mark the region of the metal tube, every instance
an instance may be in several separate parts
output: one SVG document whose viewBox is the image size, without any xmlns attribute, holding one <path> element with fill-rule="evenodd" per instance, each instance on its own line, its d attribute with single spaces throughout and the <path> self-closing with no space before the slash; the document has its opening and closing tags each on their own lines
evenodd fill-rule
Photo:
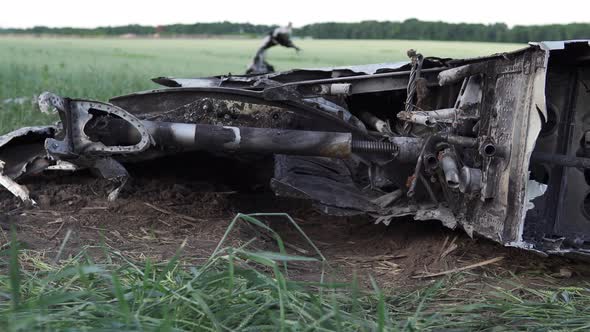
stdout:
<svg viewBox="0 0 590 332">
<path fill-rule="evenodd" d="M 389 127 L 388 123 L 378 118 L 369 112 L 364 111 L 359 114 L 359 117 L 363 122 L 371 127 L 381 133 L 391 134 L 392 132 L 390 128 Z"/>
<path fill-rule="evenodd" d="M 456 108 L 447 108 L 443 109 L 439 109 L 430 111 L 425 111 L 425 113 L 436 120 L 452 120 L 456 118 L 458 111 Z"/>
<path fill-rule="evenodd" d="M 478 146 L 478 142 L 477 138 L 462 136 L 461 136 L 450 135 L 446 136 L 446 141 L 450 144 L 457 145 L 465 147 L 469 147 L 473 148 Z"/>
<path fill-rule="evenodd" d="M 542 152 L 533 152 L 531 156 L 531 161 L 537 162 L 541 162 L 568 167 L 583 168 L 590 168 L 590 158 L 586 158 L 570 156 L 558 154 L 554 154 Z"/>
<path fill-rule="evenodd" d="M 439 81 L 439 85 L 442 86 L 451 84 L 456 83 L 464 79 L 473 75 L 479 74 L 485 71 L 488 65 L 489 61 L 474 63 L 461 66 L 445 70 L 440 72 L 438 76 Z"/>
<path fill-rule="evenodd" d="M 412 71 L 394 71 L 390 72 L 371 74 L 366 74 L 333 78 L 310 80 L 299 81 L 287 83 L 274 87 L 270 87 L 265 90 L 287 87 L 286 86 L 315 84 L 334 83 L 350 82 L 353 81 L 386 77 L 393 77 L 409 75 Z M 445 67 L 433 67 L 435 68 L 422 69 L 421 72 L 422 73 L 440 72 L 449 68 Z"/>
<path fill-rule="evenodd" d="M 399 147 L 397 157 L 396 155 L 396 160 L 404 162 L 415 162 L 420 154 L 420 152 L 424 143 L 424 139 L 420 138 L 408 137 L 392 137 L 390 139 L 391 143 Z"/>
<path fill-rule="evenodd" d="M 480 169 L 475 168 L 471 168 L 464 166 L 460 172 L 459 184 L 459 188 L 462 193 L 473 193 L 477 192 L 481 190 L 482 184 L 482 173 Z"/>
<path fill-rule="evenodd" d="M 352 133 L 309 131 L 280 129 L 222 126 L 202 124 L 186 124 L 144 121 L 147 127 L 157 144 L 179 146 L 187 149 L 196 150 L 221 151 L 225 150 L 234 151 L 303 155 L 321 156 L 337 158 L 346 158 L 351 155 Z"/>
<path fill-rule="evenodd" d="M 142 121 L 142 122 L 150 134 L 155 140 L 157 145 L 162 146 L 170 145 L 172 142 L 175 145 L 183 147 L 189 147 L 193 145 L 195 134 L 195 125 L 186 123 L 172 123 L 153 121 Z M 130 135 L 135 135 L 134 131 L 130 131 Z"/>
<path fill-rule="evenodd" d="M 444 173 L 447 186 L 454 189 L 459 187 L 459 175 L 458 168 L 455 157 L 454 153 L 449 149 L 444 149 L 440 154 L 440 161 L 441 167 Z"/>
<path fill-rule="evenodd" d="M 419 111 L 402 111 L 397 114 L 397 118 L 403 121 L 431 127 L 435 126 L 438 121 L 425 112 Z"/>
<path fill-rule="evenodd" d="M 351 84 L 349 83 L 335 83 L 329 85 L 329 94 L 332 95 L 349 95 L 350 93 Z"/>
<path fill-rule="evenodd" d="M 423 157 L 423 161 L 425 169 L 430 170 L 432 170 L 438 167 L 438 159 L 437 159 L 435 154 L 428 152 L 426 153 L 425 153 Z"/>
<path fill-rule="evenodd" d="M 407 197 L 414 197 L 417 181 L 417 177 L 421 174 L 423 161 L 425 154 L 426 153 L 434 150 L 435 145 L 440 142 L 446 142 L 450 144 L 462 146 L 467 147 L 476 147 L 478 143 L 477 139 L 469 137 L 451 135 L 447 133 L 440 133 L 427 137 L 424 142 L 416 163 L 414 174 L 410 178 L 408 188 Z"/>
<path fill-rule="evenodd" d="M 201 124 L 175 123 L 155 121 L 141 121 L 154 140 L 156 149 L 168 151 L 197 150 L 235 150 L 306 155 L 314 155 L 339 158 L 349 157 L 351 153 L 379 153 L 390 154 L 392 158 L 404 162 L 416 160 L 422 148 L 424 140 L 420 138 L 406 137 L 391 137 L 384 141 L 352 140 L 351 133 L 258 128 L 219 126 Z M 130 145 L 135 144 L 141 139 L 138 134 L 125 120 L 117 119 L 111 119 L 106 123 L 90 123 L 87 129 L 88 134 L 92 136 L 94 140 L 100 141 L 107 145 Z M 235 144 L 239 135 L 239 144 Z"/>
<path fill-rule="evenodd" d="M 385 141 L 352 141 L 352 133 L 258 128 L 222 126 L 201 124 L 175 123 L 155 121 L 141 121 L 154 140 L 156 149 L 167 151 L 198 150 L 233 150 L 303 155 L 312 155 L 339 158 L 347 158 L 353 153 L 383 153 L 390 154 L 392 158 L 404 162 L 416 160 L 425 142 L 422 138 L 404 137 L 391 137 Z M 101 125 L 90 124 L 86 131 L 96 140 L 108 145 L 127 145 L 136 144 L 140 139 L 139 135 L 125 120 L 109 118 L 109 122 Z"/>
<path fill-rule="evenodd" d="M 430 198 L 434 204 L 438 205 L 439 202 L 438 201 L 430 184 L 426 178 L 421 174 L 419 176 L 420 180 L 427 191 L 430 197 Z"/>
</svg>

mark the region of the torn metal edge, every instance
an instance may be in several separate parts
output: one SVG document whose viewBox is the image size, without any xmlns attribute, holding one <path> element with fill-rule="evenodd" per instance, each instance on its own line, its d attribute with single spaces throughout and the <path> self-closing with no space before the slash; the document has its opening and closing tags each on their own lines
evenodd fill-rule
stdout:
<svg viewBox="0 0 590 332">
<path fill-rule="evenodd" d="M 31 133 L 42 135 L 44 134 L 49 135 L 54 131 L 57 130 L 57 126 L 51 125 L 47 126 L 38 126 L 24 127 L 5 134 L 0 136 L 0 148 L 8 143 L 15 138 L 25 136 Z"/>
<path fill-rule="evenodd" d="M 36 205 L 36 202 L 30 198 L 28 189 L 24 186 L 20 185 L 7 176 L 3 175 L 4 162 L 0 160 L 0 186 L 5 188 L 15 196 L 19 198 L 24 202 L 29 204 Z"/>
</svg>

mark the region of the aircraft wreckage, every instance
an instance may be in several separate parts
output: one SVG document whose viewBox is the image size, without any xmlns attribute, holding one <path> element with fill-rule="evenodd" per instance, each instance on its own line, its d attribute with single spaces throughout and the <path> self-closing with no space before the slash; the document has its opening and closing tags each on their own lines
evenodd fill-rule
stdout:
<svg viewBox="0 0 590 332">
<path fill-rule="evenodd" d="M 24 201 L 34 204 L 33 197 L 18 181 L 28 176 L 51 171 L 87 169 L 119 185 L 108 197 L 115 200 L 129 175 L 124 165 L 182 153 L 204 152 L 212 158 L 220 156 L 252 161 L 252 167 L 259 167 L 260 160 L 270 160 L 269 189 L 279 196 L 308 200 L 324 214 L 347 216 L 364 214 L 386 224 L 408 214 L 417 220 L 439 220 L 449 228 L 457 227 L 507 245 L 543 253 L 590 257 L 590 50 L 589 41 L 538 42 L 518 51 L 470 59 L 427 58 L 411 50 L 410 62 L 320 69 L 300 69 L 260 75 L 234 75 L 203 78 L 154 78 L 164 88 L 112 98 L 109 102 L 65 98 L 44 92 L 38 100 L 41 111 L 58 111 L 61 121 L 55 126 L 23 128 L 0 137 L 0 184 Z"/>
</svg>

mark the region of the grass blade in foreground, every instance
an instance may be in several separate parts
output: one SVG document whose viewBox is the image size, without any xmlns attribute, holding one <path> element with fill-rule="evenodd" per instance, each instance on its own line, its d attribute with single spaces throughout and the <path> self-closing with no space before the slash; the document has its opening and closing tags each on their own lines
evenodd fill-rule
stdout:
<svg viewBox="0 0 590 332">
<path fill-rule="evenodd" d="M 271 253 L 257 251 L 250 243 L 238 248 L 224 247 L 226 236 L 210 259 L 202 265 L 187 269 L 177 255 L 170 263 L 134 262 L 116 252 L 110 252 L 105 264 L 94 263 L 85 252 L 57 265 L 40 264 L 31 251 L 20 251 L 14 244 L 0 256 L 0 330 L 8 331 L 63 330 L 140 331 L 151 330 L 164 331 L 193 330 L 197 331 L 240 330 L 244 331 L 309 330 L 325 331 L 430 330 L 452 329 L 459 330 L 587 330 L 590 326 L 590 291 L 588 287 L 535 290 L 515 285 L 478 296 L 458 295 L 455 287 L 461 280 L 461 276 L 448 278 L 426 289 L 414 291 L 383 291 L 374 283 L 374 290 L 361 291 L 355 284 L 343 288 L 340 284 L 320 283 L 313 284 L 290 281 L 286 278 L 283 263 L 295 261 L 313 263 L 318 258 L 293 256 L 283 252 Z M 227 232 L 239 222 L 248 222 L 263 227 L 268 227 L 253 216 L 237 215 Z M 19 263 L 33 267 L 19 269 Z M 321 289 L 328 295 L 321 296 Z"/>
</svg>

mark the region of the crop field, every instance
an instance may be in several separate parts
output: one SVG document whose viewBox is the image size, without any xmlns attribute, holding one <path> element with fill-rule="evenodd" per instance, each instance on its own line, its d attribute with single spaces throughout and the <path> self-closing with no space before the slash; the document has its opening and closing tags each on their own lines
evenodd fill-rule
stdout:
<svg viewBox="0 0 590 332">
<path fill-rule="evenodd" d="M 544 258 L 444 228 L 439 223 L 402 220 L 387 226 L 362 219 L 322 216 L 300 205 L 292 206 L 265 194 L 237 193 L 224 182 L 212 186 L 205 162 L 179 158 L 163 165 L 156 160 L 148 166 L 127 165 L 133 177 L 119 199 L 108 203 L 104 181 L 85 172 L 23 181 L 40 206 L 28 209 L 4 190 L 0 190 L 0 331 L 480 331 L 590 331 L 590 268 L 588 264 L 554 257 Z M 113 96 L 159 87 L 149 79 L 161 76 L 190 77 L 243 73 L 261 41 L 248 39 L 122 39 L 20 38 L 0 36 L 0 135 L 21 126 L 51 123 L 56 118 L 38 112 L 34 97 L 46 90 L 68 97 L 106 100 Z M 302 52 L 273 47 L 267 59 L 278 70 L 298 68 L 406 61 L 406 51 L 412 47 L 427 56 L 468 58 L 518 49 L 526 45 L 512 44 L 386 40 L 295 40 Z M 249 176 L 236 165 L 220 164 L 214 171 L 224 174 L 223 180 Z"/>
<path fill-rule="evenodd" d="M 149 79 L 160 76 L 195 77 L 233 73 L 242 75 L 259 45 L 260 40 L 244 39 L 233 40 L 223 39 L 170 40 L 101 39 L 24 38 L 0 37 L 0 134 L 19 126 L 46 123 L 49 119 L 31 108 L 31 98 L 46 90 L 65 96 L 104 100 L 117 95 L 157 87 Z M 470 43 L 425 41 L 343 40 L 300 40 L 296 42 L 303 50 L 299 55 L 291 49 L 275 47 L 269 51 L 269 61 L 278 71 L 296 68 L 407 61 L 406 51 L 411 48 L 417 49 L 426 56 L 430 55 L 442 57 L 472 57 L 513 50 L 524 46 L 515 44 Z"/>
</svg>

